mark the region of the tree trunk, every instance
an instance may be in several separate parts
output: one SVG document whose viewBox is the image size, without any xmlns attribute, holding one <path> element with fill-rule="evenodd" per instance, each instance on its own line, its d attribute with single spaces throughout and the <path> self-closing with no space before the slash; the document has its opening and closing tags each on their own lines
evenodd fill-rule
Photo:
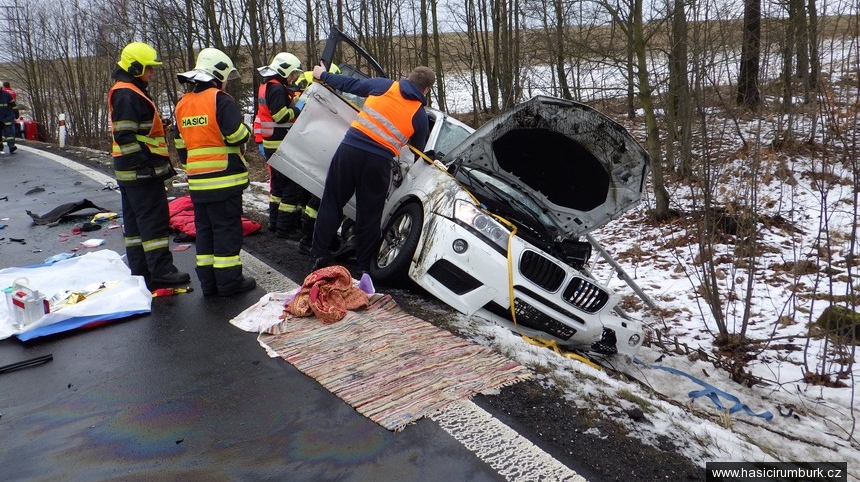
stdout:
<svg viewBox="0 0 860 482">
<path fill-rule="evenodd" d="M 761 100 L 758 83 L 760 59 L 761 23 L 761 0 L 744 0 L 744 9 L 743 41 L 738 82 L 738 90 L 737 101 L 738 105 L 750 109 L 755 109 L 759 107 Z"/>
<path fill-rule="evenodd" d="M 314 65 L 316 65 L 319 61 L 319 53 L 316 48 L 316 41 L 318 38 L 317 26 L 315 17 L 316 13 L 312 0 L 306 0 L 305 5 L 306 12 L 305 39 L 305 47 L 308 65 L 306 66 L 306 70 L 312 70 Z"/>
<path fill-rule="evenodd" d="M 691 104 L 689 80 L 688 45 L 688 26 L 686 16 L 685 4 L 683 0 L 674 0 L 673 27 L 672 31 L 673 39 L 669 60 L 669 102 L 667 108 L 667 127 L 670 137 L 666 142 L 667 150 L 667 164 L 670 170 L 677 163 L 679 173 L 687 179 L 692 175 L 691 156 L 692 158 Z"/>
<path fill-rule="evenodd" d="M 445 87 L 445 80 L 444 67 L 442 60 L 440 41 L 441 36 L 439 31 L 437 11 L 437 0 L 431 0 L 431 8 L 433 35 L 434 53 L 434 66 L 437 79 L 436 83 L 437 103 L 440 109 L 447 111 L 447 105 Z"/>
<path fill-rule="evenodd" d="M 637 61 L 639 88 L 639 100 L 643 109 L 646 122 L 647 138 L 646 146 L 651 159 L 652 182 L 655 194 L 655 202 L 654 217 L 659 220 L 669 219 L 669 195 L 664 183 L 659 131 L 654 108 L 650 84 L 642 11 L 643 0 L 634 0 L 634 9 L 632 17 L 632 42 Z"/>
<path fill-rule="evenodd" d="M 551 46 L 551 50 L 555 55 L 555 63 L 559 82 L 559 86 L 562 98 L 567 99 L 572 99 L 572 96 L 566 73 L 566 52 L 564 48 L 566 26 L 564 12 L 564 5 L 567 3 L 560 0 L 553 0 L 553 8 L 555 16 L 554 42 Z"/>
<path fill-rule="evenodd" d="M 810 55 L 810 76 L 809 80 L 811 90 L 817 91 L 819 86 L 821 69 L 819 54 L 818 41 L 819 43 L 817 8 L 815 0 L 808 0 L 808 18 L 809 32 L 808 43 Z"/>
<path fill-rule="evenodd" d="M 810 67 L 809 46 L 809 37 L 807 29 L 807 18 L 804 0 L 791 0 L 792 7 L 791 22 L 793 24 L 796 58 L 795 72 L 797 77 L 801 83 L 803 91 L 804 103 L 808 103 L 812 101 L 813 95 L 811 87 L 809 71 Z"/>
</svg>

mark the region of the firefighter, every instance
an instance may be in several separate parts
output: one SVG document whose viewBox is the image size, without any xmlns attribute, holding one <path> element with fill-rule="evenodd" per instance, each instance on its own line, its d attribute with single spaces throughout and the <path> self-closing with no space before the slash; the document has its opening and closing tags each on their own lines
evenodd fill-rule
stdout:
<svg viewBox="0 0 860 482">
<path fill-rule="evenodd" d="M 3 141 L 8 145 L 9 153 L 12 154 L 17 150 L 15 143 L 16 132 L 15 127 L 17 118 L 19 117 L 16 103 L 13 97 L 6 89 L 0 90 L 0 135 L 2 135 L 2 140 L 0 140 L 0 152 L 3 152 Z"/>
<path fill-rule="evenodd" d="M 243 116 L 235 99 L 225 92 L 228 81 L 240 78 L 230 57 L 218 49 L 204 48 L 198 55 L 194 69 L 177 75 L 180 83 L 190 84 L 191 90 L 184 94 L 177 104 L 175 114 L 178 132 L 176 146 L 188 178 L 190 195 L 194 206 L 196 233 L 196 271 L 204 296 L 230 296 L 254 289 L 257 281 L 243 275 L 240 254 L 243 240 L 242 219 L 242 195 L 249 182 L 249 176 L 242 149 L 252 134 L 243 121 Z"/>
<path fill-rule="evenodd" d="M 301 254 L 310 255 L 312 244 L 312 238 L 320 204 L 320 198 L 312 195 L 310 195 L 301 213 L 301 235 L 298 248 Z M 306 71 L 297 77 L 294 86 L 301 94 L 313 81 L 313 71 Z M 342 72 L 337 65 L 332 63 L 328 70 L 331 73 L 339 74 Z"/>
<path fill-rule="evenodd" d="M 264 80 L 258 88 L 257 103 L 257 118 L 259 118 L 263 145 L 266 159 L 270 158 L 278 148 L 301 110 L 294 104 L 301 92 L 297 90 L 293 84 L 302 71 L 299 59 L 293 54 L 282 52 L 276 55 L 269 65 L 257 68 Z M 269 167 L 270 179 L 269 220 L 269 229 L 275 231 L 278 237 L 296 240 L 302 235 L 299 230 L 302 211 L 311 194 L 284 174 Z"/>
<path fill-rule="evenodd" d="M 381 78 L 360 79 L 329 73 L 322 62 L 313 69 L 314 78 L 322 80 L 335 89 L 367 97 L 366 101 L 335 152 L 327 173 L 318 217 L 313 237 L 314 270 L 335 264 L 334 256 L 330 249 L 342 220 L 343 208 L 352 196 L 356 197 L 355 245 L 358 269 L 366 273 L 370 272 L 371 262 L 380 242 L 382 213 L 392 174 L 392 166 L 406 142 L 420 151 L 424 149 L 429 132 L 429 117 L 424 109 L 425 97 L 435 81 L 435 73 L 426 66 L 415 67 L 407 78 L 397 81 Z"/>
<path fill-rule="evenodd" d="M 146 89 L 154 74 L 154 67 L 162 65 L 157 52 L 149 44 L 134 41 L 124 48 L 113 74 L 115 82 L 108 95 L 112 141 L 113 168 L 121 196 L 124 236 L 128 264 L 132 274 L 142 276 L 150 288 L 166 285 L 182 284 L 190 281 L 190 274 L 177 270 L 169 247 L 169 210 L 164 181 L 176 174 L 170 162 L 160 113 Z"/>
<path fill-rule="evenodd" d="M 313 82 L 313 71 L 309 70 L 302 73 L 295 81 L 295 85 L 298 90 L 302 92 Z M 341 70 L 336 64 L 332 63 L 329 68 L 328 72 L 336 74 L 341 74 Z"/>
</svg>

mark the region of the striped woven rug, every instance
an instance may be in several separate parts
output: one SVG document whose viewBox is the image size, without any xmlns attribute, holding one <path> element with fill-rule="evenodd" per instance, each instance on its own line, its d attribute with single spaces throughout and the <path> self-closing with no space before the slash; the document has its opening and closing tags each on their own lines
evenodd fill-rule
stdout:
<svg viewBox="0 0 860 482">
<path fill-rule="evenodd" d="M 529 373 L 524 367 L 486 348 L 455 336 L 449 332 L 404 312 L 389 295 L 374 295 L 367 310 L 348 312 L 346 318 L 331 324 L 324 324 L 315 317 L 290 317 L 260 335 L 260 340 L 301 371 L 314 379 L 365 416 L 390 430 L 399 431 L 409 424 L 444 408 L 449 403 L 529 378 Z"/>
</svg>

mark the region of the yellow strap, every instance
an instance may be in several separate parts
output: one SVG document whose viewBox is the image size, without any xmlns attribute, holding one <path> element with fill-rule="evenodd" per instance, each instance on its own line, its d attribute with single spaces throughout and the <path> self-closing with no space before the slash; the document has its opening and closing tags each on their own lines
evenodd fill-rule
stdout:
<svg viewBox="0 0 860 482">
<path fill-rule="evenodd" d="M 545 348 L 551 348 L 556 353 L 563 357 L 582 362 L 600 371 L 601 367 L 586 357 L 571 351 L 562 350 L 554 340 L 547 340 L 542 338 L 532 337 L 521 335 L 524 340 L 532 345 Z"/>
</svg>

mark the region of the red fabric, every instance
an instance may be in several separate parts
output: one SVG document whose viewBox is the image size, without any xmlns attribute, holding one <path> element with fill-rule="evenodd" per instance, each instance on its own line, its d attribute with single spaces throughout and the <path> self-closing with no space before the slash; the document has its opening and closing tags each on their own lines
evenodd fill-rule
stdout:
<svg viewBox="0 0 860 482">
<path fill-rule="evenodd" d="M 175 199 L 169 202 L 169 224 L 171 228 L 186 234 L 192 237 L 196 237 L 196 229 L 194 221 L 194 210 L 190 195 L 186 195 Z M 243 232 L 243 236 L 247 236 L 259 230 L 261 227 L 260 223 L 242 217 Z"/>
<path fill-rule="evenodd" d="M 311 272 L 305 279 L 299 291 L 293 299 L 286 303 L 284 310 L 286 314 L 297 316 L 305 316 L 316 315 L 323 323 L 328 324 L 341 320 L 346 314 L 347 310 L 354 310 L 368 307 L 368 297 L 366 293 L 353 285 L 353 280 L 348 270 L 342 266 L 331 266 Z"/>
</svg>

